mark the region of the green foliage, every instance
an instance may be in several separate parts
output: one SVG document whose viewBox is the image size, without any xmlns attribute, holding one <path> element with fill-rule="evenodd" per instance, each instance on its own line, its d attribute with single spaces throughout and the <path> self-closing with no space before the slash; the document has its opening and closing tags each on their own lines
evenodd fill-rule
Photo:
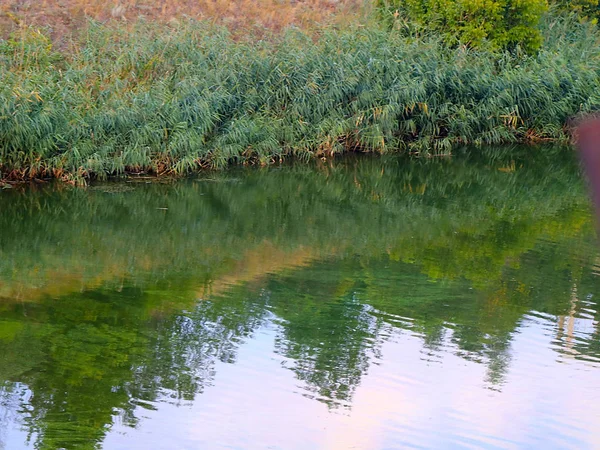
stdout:
<svg viewBox="0 0 600 450">
<path fill-rule="evenodd" d="M 131 31 L 92 25 L 80 50 L 59 57 L 34 31 L 34 44 L 21 47 L 12 41 L 0 44 L 0 173 L 17 178 L 53 176 L 69 180 L 142 171 L 183 174 L 203 167 L 220 168 L 232 163 L 270 164 L 288 158 L 310 158 L 357 150 L 381 153 L 406 150 L 417 153 L 446 152 L 463 144 L 497 144 L 537 139 L 566 139 L 565 124 L 574 115 L 598 109 L 600 97 L 597 36 L 584 27 L 565 28 L 558 26 L 545 28 L 547 46 L 536 56 L 516 59 L 509 54 L 478 52 L 461 47 L 450 49 L 437 38 L 414 39 L 377 29 L 324 30 L 317 44 L 302 33 L 291 31 L 282 37 L 255 43 L 234 42 L 225 30 L 200 24 L 185 24 L 166 33 L 164 28 L 143 23 Z"/>
<path fill-rule="evenodd" d="M 574 13 L 583 18 L 590 19 L 594 22 L 596 22 L 600 13 L 599 0 L 551 0 L 550 4 L 560 11 L 568 13 Z"/>
<path fill-rule="evenodd" d="M 542 37 L 538 27 L 541 18 L 547 7 L 546 0 L 377 0 L 377 5 L 385 21 L 396 27 L 414 21 L 420 28 L 445 35 L 447 41 L 453 44 L 460 43 L 473 47 L 481 47 L 488 44 L 497 49 L 514 48 L 518 45 L 530 53 L 539 49 L 542 43 Z"/>
</svg>

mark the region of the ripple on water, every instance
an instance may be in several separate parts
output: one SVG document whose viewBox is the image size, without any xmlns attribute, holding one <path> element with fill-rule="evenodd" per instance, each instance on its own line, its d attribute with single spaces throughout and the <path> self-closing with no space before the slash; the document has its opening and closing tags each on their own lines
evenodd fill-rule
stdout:
<svg viewBox="0 0 600 450">
<path fill-rule="evenodd" d="M 431 159 L 393 161 L 369 160 L 360 165 L 319 164 L 319 170 L 286 168 L 205 175 L 212 179 L 161 185 L 156 184 L 98 185 L 89 189 L 3 193 L 0 223 L 0 382 L 9 387 L 20 381 L 30 395 L 0 393 L 0 407 L 18 420 L 7 428 L 0 412 L 0 440 L 6 449 L 75 447 L 117 449 L 238 449 L 557 448 L 595 448 L 600 442 L 600 338 L 598 330 L 599 259 L 590 218 L 577 209 L 585 200 L 578 170 L 562 159 L 573 152 L 534 152 L 543 162 L 535 165 L 511 148 L 509 165 L 501 151 L 488 160 L 479 149 L 467 165 L 456 156 L 438 164 Z"/>
</svg>

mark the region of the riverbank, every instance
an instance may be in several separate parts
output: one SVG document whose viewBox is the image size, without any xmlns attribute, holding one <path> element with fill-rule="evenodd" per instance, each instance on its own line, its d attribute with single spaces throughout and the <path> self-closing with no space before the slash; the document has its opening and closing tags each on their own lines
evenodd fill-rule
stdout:
<svg viewBox="0 0 600 450">
<path fill-rule="evenodd" d="M 269 164 L 291 159 L 329 158 L 339 153 L 358 151 L 381 153 L 401 151 L 423 154 L 449 153 L 456 146 L 569 140 L 569 123 L 574 117 L 597 109 L 600 104 L 600 39 L 595 26 L 557 19 L 544 23 L 545 45 L 536 56 L 449 48 L 434 36 L 408 37 L 373 26 L 350 25 L 342 29 L 331 26 L 309 33 L 294 29 L 259 40 L 238 40 L 224 27 L 194 20 L 169 24 L 139 22 L 125 26 L 89 23 L 79 42 L 57 48 L 49 36 L 36 28 L 22 27 L 11 38 L 0 42 L 0 170 L 4 179 L 17 180 L 51 176 L 73 182 L 128 173 L 180 175 L 207 168 L 220 169 L 232 164 Z"/>
</svg>

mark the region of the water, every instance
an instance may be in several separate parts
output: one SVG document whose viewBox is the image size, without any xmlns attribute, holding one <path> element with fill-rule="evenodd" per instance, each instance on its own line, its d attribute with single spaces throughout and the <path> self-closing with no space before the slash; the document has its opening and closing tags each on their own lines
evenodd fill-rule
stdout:
<svg viewBox="0 0 600 450">
<path fill-rule="evenodd" d="M 193 179 L 158 183 L 142 178 L 129 182 L 95 183 L 85 190 L 51 183 L 0 191 L 0 448 L 213 449 L 600 448 L 600 307 L 600 258 L 588 200 L 571 150 L 548 148 L 481 151 L 438 159 L 358 158 L 300 166 L 207 173 Z"/>
</svg>

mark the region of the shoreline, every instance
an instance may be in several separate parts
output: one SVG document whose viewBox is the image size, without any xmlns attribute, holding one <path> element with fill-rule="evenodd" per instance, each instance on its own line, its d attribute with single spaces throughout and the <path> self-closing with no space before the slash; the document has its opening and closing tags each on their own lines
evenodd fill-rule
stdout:
<svg viewBox="0 0 600 450">
<path fill-rule="evenodd" d="M 323 28 L 317 41 L 301 30 L 289 30 L 268 41 L 239 42 L 223 27 L 193 21 L 174 27 L 140 22 L 126 28 L 90 23 L 83 44 L 72 50 L 54 49 L 51 38 L 37 29 L 24 27 L 10 40 L 0 40 L 0 74 L 5 82 L 0 87 L 0 172 L 4 180 L 26 180 L 51 177 L 74 183 L 140 172 L 173 176 L 240 165 L 269 165 L 284 160 L 304 161 L 356 152 L 431 155 L 446 154 L 459 147 L 571 142 L 571 125 L 578 117 L 595 112 L 600 104 L 600 33 L 588 26 L 557 19 L 545 28 L 546 45 L 534 56 L 450 47 L 434 36 L 411 38 L 376 27 Z"/>
</svg>

